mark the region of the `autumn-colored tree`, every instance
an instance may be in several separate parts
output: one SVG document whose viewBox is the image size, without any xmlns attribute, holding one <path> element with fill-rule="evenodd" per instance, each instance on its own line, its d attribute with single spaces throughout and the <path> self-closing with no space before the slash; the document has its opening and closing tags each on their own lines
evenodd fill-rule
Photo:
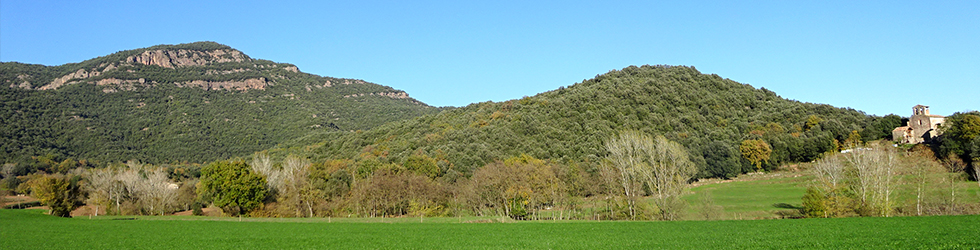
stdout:
<svg viewBox="0 0 980 250">
<path fill-rule="evenodd" d="M 852 130 L 848 137 L 844 142 L 843 148 L 844 146 L 845 148 L 843 149 L 853 149 L 858 147 L 862 144 L 861 137 L 860 133 L 856 130 Z"/>
<path fill-rule="evenodd" d="M 543 204 L 554 203 L 565 191 L 564 183 L 559 180 L 555 174 L 554 167 L 546 161 L 537 159 L 526 155 L 513 157 L 500 162 L 492 163 L 477 170 L 472 178 L 472 184 L 478 200 L 473 202 L 479 204 L 478 208 L 496 210 L 501 214 L 517 219 L 528 219 L 533 217 Z"/>
<path fill-rule="evenodd" d="M 768 162 L 772 153 L 772 149 L 770 145 L 763 140 L 757 139 L 755 140 L 743 140 L 739 147 L 741 153 L 744 158 L 748 160 L 756 166 L 758 170 L 762 170 L 762 162 Z"/>
<path fill-rule="evenodd" d="M 71 211 L 78 207 L 81 201 L 82 193 L 79 183 L 81 176 L 56 174 L 51 175 L 45 174 L 34 174 L 27 177 L 28 179 L 25 183 L 21 184 L 21 188 L 29 192 L 31 196 L 37 199 L 44 205 L 50 207 L 52 215 L 63 217 L 71 217 Z"/>
<path fill-rule="evenodd" d="M 440 170 L 435 159 L 426 155 L 422 154 L 414 154 L 406 159 L 403 165 L 407 170 L 431 178 L 435 178 L 441 175 Z"/>
</svg>

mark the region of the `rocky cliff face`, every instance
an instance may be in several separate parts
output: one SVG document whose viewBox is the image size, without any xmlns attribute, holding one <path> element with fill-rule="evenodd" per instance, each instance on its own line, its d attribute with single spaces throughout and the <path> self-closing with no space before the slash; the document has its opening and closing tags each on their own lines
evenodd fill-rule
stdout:
<svg viewBox="0 0 980 250">
<path fill-rule="evenodd" d="M 199 87 L 206 90 L 233 90 L 246 91 L 250 89 L 264 90 L 268 86 L 268 82 L 265 78 L 259 77 L 261 78 L 254 78 L 237 81 L 209 81 L 199 80 L 176 83 L 178 87 Z"/>
<path fill-rule="evenodd" d="M 109 93 L 119 91 L 135 90 L 137 86 L 151 86 L 159 82 L 151 79 L 143 79 L 140 72 L 132 70 L 133 66 L 154 66 L 174 70 L 181 69 L 193 71 L 197 66 L 204 75 L 215 76 L 238 74 L 245 72 L 261 72 L 278 68 L 287 72 L 300 73 L 299 69 L 293 65 L 284 65 L 268 62 L 259 62 L 234 49 L 220 49 L 206 50 L 151 48 L 136 52 L 119 61 L 104 62 L 96 66 L 88 66 L 63 75 L 58 76 L 46 84 L 31 83 L 31 76 L 23 75 L 16 81 L 10 81 L 9 87 L 42 90 L 50 90 L 57 89 L 68 84 L 83 82 L 89 82 L 101 86 L 105 86 L 104 92 Z M 254 75 L 232 80 L 214 80 L 214 76 L 199 80 L 194 79 L 174 81 L 173 84 L 182 87 L 198 87 L 208 90 L 230 90 L 245 91 L 251 89 L 262 90 L 271 83 L 266 77 L 256 77 Z M 130 79 L 119 79 L 113 76 L 121 74 L 106 74 L 125 69 L 125 73 L 134 77 Z M 283 75 L 270 75 L 275 79 L 283 79 Z M 239 63 L 233 68 L 228 67 L 226 63 Z M 139 80 L 132 79 L 139 76 Z"/>
<path fill-rule="evenodd" d="M 214 50 L 205 52 L 192 50 L 181 49 L 179 50 L 147 50 L 140 54 L 128 57 L 126 62 L 148 65 L 154 65 L 166 68 L 197 66 L 201 66 L 213 63 L 236 62 L 240 62 L 252 60 L 239 51 L 224 49 Z"/>
</svg>

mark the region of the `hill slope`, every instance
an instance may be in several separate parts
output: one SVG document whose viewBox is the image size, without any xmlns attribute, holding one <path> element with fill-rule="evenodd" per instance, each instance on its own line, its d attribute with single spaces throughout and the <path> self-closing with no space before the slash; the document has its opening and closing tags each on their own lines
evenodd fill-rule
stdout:
<svg viewBox="0 0 980 250">
<path fill-rule="evenodd" d="M 359 80 L 324 77 L 300 72 L 296 66 L 251 58 L 239 51 L 212 41 L 187 44 L 167 45 L 124 51 L 78 63 L 55 66 L 33 65 L 12 62 L 0 63 L 0 127 L 0 161 L 14 161 L 19 158 L 49 154 L 54 156 L 104 161 L 139 160 L 152 163 L 181 161 L 200 162 L 245 155 L 315 131 L 348 131 L 368 129 L 387 122 L 434 113 L 439 110 L 408 97 L 403 91 Z"/>
<path fill-rule="evenodd" d="M 874 118 L 856 110 L 787 100 L 768 90 L 755 88 L 713 75 L 702 74 L 692 67 L 666 66 L 632 66 L 621 70 L 613 71 L 568 87 L 517 100 L 477 103 L 461 108 L 409 120 L 390 123 L 361 133 L 334 132 L 314 134 L 288 143 L 295 149 L 302 149 L 316 160 L 344 158 L 356 160 L 363 169 L 385 162 L 400 164 L 413 155 L 428 156 L 438 161 L 444 175 L 453 172 L 465 175 L 490 162 L 524 154 L 570 164 L 584 164 L 586 170 L 595 168 L 606 153 L 602 142 L 618 130 L 635 129 L 654 134 L 661 134 L 686 146 L 702 177 L 730 177 L 755 168 L 739 157 L 738 146 L 743 140 L 762 139 L 773 145 L 773 158 L 763 167 L 770 167 L 783 162 L 810 161 L 823 152 L 836 149 L 835 141 L 844 141 L 852 131 L 858 131 L 875 122 Z"/>
</svg>

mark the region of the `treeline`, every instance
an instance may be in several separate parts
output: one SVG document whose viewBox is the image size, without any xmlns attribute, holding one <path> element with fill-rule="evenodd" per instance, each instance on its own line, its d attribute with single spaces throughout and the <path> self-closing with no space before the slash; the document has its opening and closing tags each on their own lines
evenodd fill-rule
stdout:
<svg viewBox="0 0 980 250">
<path fill-rule="evenodd" d="M 524 155 L 494 162 L 480 168 L 470 177 L 448 175 L 439 170 L 438 161 L 423 155 L 415 155 L 398 164 L 383 164 L 366 169 L 350 160 L 333 160 L 314 162 L 293 154 L 278 162 L 264 153 L 256 153 L 251 160 L 216 161 L 206 165 L 167 165 L 157 166 L 131 161 L 106 167 L 94 167 L 66 160 L 67 169 L 52 160 L 39 157 L 35 173 L 21 176 L 7 170 L 14 164 L 5 165 L 3 174 L 6 185 L 15 184 L 17 192 L 30 194 L 52 209 L 54 215 L 69 216 L 71 211 L 84 204 L 91 206 L 90 214 L 157 215 L 189 210 L 198 215 L 203 214 L 202 208 L 212 204 L 230 216 L 293 217 L 388 217 L 411 216 L 423 217 L 476 215 L 483 216 L 505 216 L 521 220 L 548 219 L 676 219 L 681 206 L 677 206 L 687 180 L 695 173 L 683 147 L 660 136 L 655 139 L 640 132 L 628 131 L 607 144 L 611 151 L 636 144 L 643 144 L 642 149 L 604 159 L 609 163 L 597 168 L 561 164 Z M 639 201 L 646 195 L 667 202 L 650 204 Z M 668 154 L 657 154 L 658 150 L 668 150 Z M 689 169 L 670 172 L 675 168 Z"/>
</svg>

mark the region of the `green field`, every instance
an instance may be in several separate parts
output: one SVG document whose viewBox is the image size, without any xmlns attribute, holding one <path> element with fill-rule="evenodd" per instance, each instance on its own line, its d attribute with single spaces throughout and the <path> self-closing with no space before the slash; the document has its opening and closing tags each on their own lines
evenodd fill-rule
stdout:
<svg viewBox="0 0 980 250">
<path fill-rule="evenodd" d="M 698 202 L 696 195 L 702 193 L 708 193 L 716 205 L 721 206 L 724 211 L 720 218 L 729 220 L 736 219 L 768 219 L 779 218 L 777 212 L 789 212 L 802 206 L 802 198 L 807 188 L 814 180 L 813 174 L 808 171 L 798 172 L 780 172 L 738 177 L 735 181 L 706 184 L 691 188 L 690 193 L 683 198 L 690 205 L 684 220 L 697 220 L 702 219 L 694 209 Z M 964 204 L 975 204 L 980 203 L 980 189 L 976 182 L 963 179 L 958 181 L 954 184 L 957 203 Z M 913 206 L 915 199 L 912 190 L 911 184 L 899 181 L 893 194 L 896 201 L 894 206 Z M 923 199 L 934 201 L 950 198 L 949 183 L 933 183 Z"/>
<path fill-rule="evenodd" d="M 144 216 L 131 220 L 89 219 L 80 217 L 69 219 L 44 215 L 42 210 L 0 210 L 0 249 L 117 249 L 141 248 L 160 249 L 306 249 L 473 248 L 538 249 L 554 248 L 599 249 L 667 248 L 672 249 L 783 248 L 883 249 L 906 248 L 948 248 L 959 249 L 980 248 L 976 237 L 980 231 L 980 216 L 905 217 L 781 220 L 645 222 L 533 222 L 477 224 L 442 222 L 420 223 L 416 220 L 403 220 L 397 223 L 331 223 L 318 219 L 239 221 L 229 218 L 217 220 L 182 220 L 175 215 L 169 220 L 144 220 Z"/>
</svg>

